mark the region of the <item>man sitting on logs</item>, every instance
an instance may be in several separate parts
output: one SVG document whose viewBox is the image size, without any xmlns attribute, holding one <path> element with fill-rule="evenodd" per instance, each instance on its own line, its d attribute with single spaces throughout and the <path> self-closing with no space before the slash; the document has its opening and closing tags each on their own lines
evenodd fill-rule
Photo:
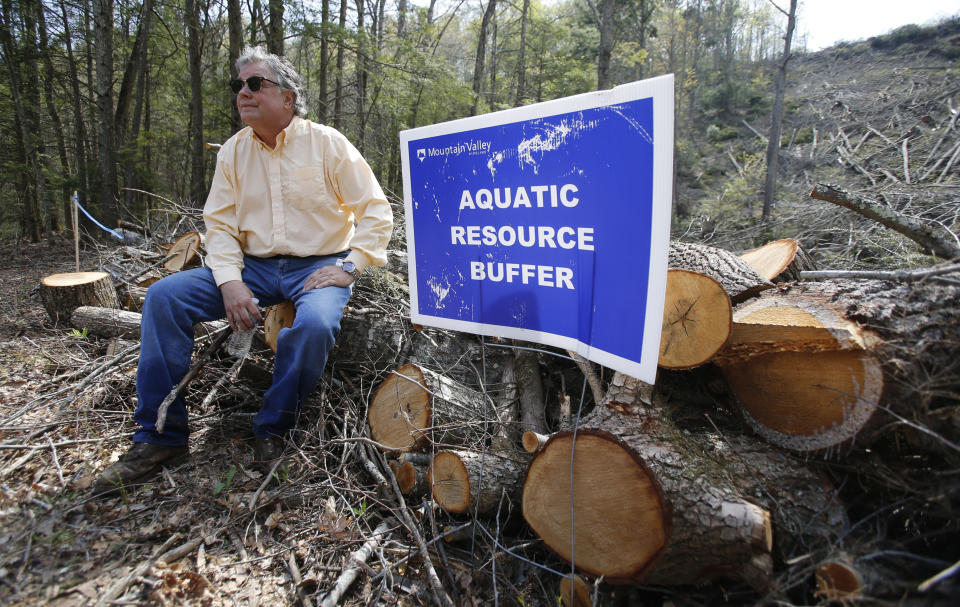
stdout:
<svg viewBox="0 0 960 607">
<path fill-rule="evenodd" d="M 149 287 L 144 304 L 137 381 L 138 405 L 133 417 L 140 427 L 134 434 L 132 448 L 98 477 L 93 488 L 108 491 L 158 472 L 162 465 L 187 454 L 189 432 L 186 405 L 181 394 L 173 402 L 160 429 L 157 416 L 164 399 L 189 371 L 195 323 L 225 317 L 234 331 L 253 329 L 262 318 L 257 303 L 267 306 L 290 300 L 296 307 L 295 323 L 279 333 L 272 385 L 265 393 L 261 409 L 254 419 L 254 463 L 266 468 L 282 455 L 284 436 L 296 423 L 301 404 L 319 382 L 356 277 L 369 265 L 384 265 L 392 226 L 392 211 L 373 172 L 358 150 L 337 130 L 305 119 L 306 103 L 300 76 L 286 59 L 252 46 L 236 61 L 238 77 L 230 82 L 242 120 L 248 125 L 222 145 L 203 215 L 207 231 L 206 267 L 175 273 Z"/>
</svg>

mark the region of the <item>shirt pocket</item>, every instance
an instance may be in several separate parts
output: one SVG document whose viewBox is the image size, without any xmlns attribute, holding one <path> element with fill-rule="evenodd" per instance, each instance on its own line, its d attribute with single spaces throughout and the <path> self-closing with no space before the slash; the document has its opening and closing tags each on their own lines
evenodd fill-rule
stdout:
<svg viewBox="0 0 960 607">
<path fill-rule="evenodd" d="M 309 166 L 292 169 L 284 188 L 284 195 L 290 205 L 295 208 L 302 210 L 309 210 L 331 206 L 331 198 L 328 196 L 323 166 Z"/>
</svg>

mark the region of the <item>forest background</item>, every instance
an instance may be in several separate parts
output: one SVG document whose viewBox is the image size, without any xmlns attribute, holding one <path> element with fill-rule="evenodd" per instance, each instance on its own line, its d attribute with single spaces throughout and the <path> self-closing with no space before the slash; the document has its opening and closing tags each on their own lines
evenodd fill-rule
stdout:
<svg viewBox="0 0 960 607">
<path fill-rule="evenodd" d="M 686 231 L 693 220 L 715 220 L 732 208 L 737 222 L 758 220 L 762 209 L 756 204 L 764 178 L 761 145 L 738 158 L 740 184 L 708 179 L 717 164 L 707 153 L 712 145 L 724 164 L 724 142 L 745 132 L 744 123 L 767 131 L 774 99 L 774 77 L 783 53 L 789 1 L 776 5 L 766 0 L 569 0 L 564 2 L 432 0 L 424 7 L 405 0 L 323 0 L 285 3 L 280 0 L 85 1 L 2 0 L 0 39 L 5 74 L 0 83 L 0 125 L 14 140 L 0 150 L 0 190 L 0 232 L 35 241 L 62 231 L 69 222 L 69 201 L 76 190 L 81 204 L 108 226 L 123 217 L 149 224 L 150 192 L 199 208 L 205 198 L 216 158 L 204 144 L 222 142 L 242 126 L 228 87 L 233 61 L 244 44 L 261 44 L 290 58 L 304 76 L 310 117 L 342 130 L 366 157 L 395 203 L 400 201 L 401 184 L 398 133 L 404 129 L 604 88 L 665 73 L 676 73 L 677 171 L 680 182 L 675 202 L 674 231 Z M 812 130 L 789 122 L 801 100 L 788 98 L 784 130 L 790 142 L 809 142 Z M 794 35 L 793 51 L 804 52 L 804 40 Z M 82 228 L 98 233 L 84 218 Z"/>
</svg>

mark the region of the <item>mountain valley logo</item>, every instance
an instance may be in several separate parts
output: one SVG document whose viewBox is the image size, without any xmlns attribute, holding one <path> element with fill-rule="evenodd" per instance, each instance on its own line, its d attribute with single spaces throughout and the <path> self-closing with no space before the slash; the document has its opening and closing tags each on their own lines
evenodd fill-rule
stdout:
<svg viewBox="0 0 960 607">
<path fill-rule="evenodd" d="M 491 141 L 486 141 L 472 140 L 465 142 L 459 142 L 454 145 L 449 145 L 442 148 L 433 146 L 425 148 L 419 148 L 416 153 L 418 160 L 422 162 L 428 157 L 432 157 L 454 155 L 459 155 L 468 152 L 472 154 L 489 152 L 491 148 Z"/>
</svg>

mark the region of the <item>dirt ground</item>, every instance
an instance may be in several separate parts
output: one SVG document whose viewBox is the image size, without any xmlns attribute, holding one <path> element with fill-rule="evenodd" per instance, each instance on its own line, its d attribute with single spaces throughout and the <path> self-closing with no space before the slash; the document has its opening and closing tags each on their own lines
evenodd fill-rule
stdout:
<svg viewBox="0 0 960 607">
<path fill-rule="evenodd" d="M 252 510 L 248 503 L 263 483 L 265 476 L 250 469 L 251 443 L 249 424 L 256 407 L 249 393 L 218 398 L 204 413 L 193 412 L 192 456 L 185 464 L 166 471 L 161 478 L 128 494 L 110 497 L 94 496 L 88 486 L 97 472 L 127 449 L 133 428 L 135 344 L 87 337 L 70 328 L 54 326 L 35 293 L 43 275 L 74 270 L 72 243 L 63 241 L 0 246 L 0 462 L 0 605 L 86 605 L 111 597 L 122 604 L 291 605 L 340 573 L 340 559 L 369 533 L 367 488 L 354 485 L 337 461 L 310 446 L 321 421 L 305 428 L 290 468 L 284 471 L 283 483 L 266 486 Z M 328 490 L 314 491 L 319 469 L 339 466 L 341 496 Z M 186 558 L 168 565 L 149 567 L 148 557 L 179 547 L 188 548 Z M 134 352 L 113 363 L 108 374 L 97 376 L 95 369 L 133 346 Z M 214 378 L 220 370 L 214 360 L 208 375 Z M 292 570 L 299 574 L 301 586 L 294 585 Z M 410 604 L 410 599 L 395 598 L 395 604 Z"/>
</svg>

